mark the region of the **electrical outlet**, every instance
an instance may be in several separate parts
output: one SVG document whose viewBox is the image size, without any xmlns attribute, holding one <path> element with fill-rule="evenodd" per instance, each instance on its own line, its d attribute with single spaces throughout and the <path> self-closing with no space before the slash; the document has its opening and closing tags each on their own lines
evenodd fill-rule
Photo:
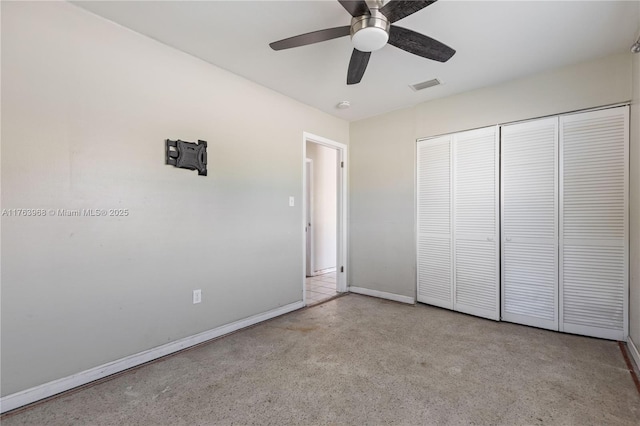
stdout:
<svg viewBox="0 0 640 426">
<path fill-rule="evenodd" d="M 198 290 L 193 290 L 193 304 L 196 304 L 201 303 L 202 299 L 202 294 L 200 289 L 196 289 Z"/>
<path fill-rule="evenodd" d="M 289 206 L 292 207 L 295 205 L 295 198 L 292 196 L 290 196 L 289 199 Z"/>
</svg>

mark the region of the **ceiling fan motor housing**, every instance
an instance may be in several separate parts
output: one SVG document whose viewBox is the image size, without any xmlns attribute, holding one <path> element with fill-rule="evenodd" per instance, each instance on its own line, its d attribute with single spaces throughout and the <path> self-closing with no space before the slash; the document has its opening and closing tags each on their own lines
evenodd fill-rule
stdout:
<svg viewBox="0 0 640 426">
<path fill-rule="evenodd" d="M 351 23 L 350 33 L 353 45 L 358 50 L 364 52 L 370 52 L 381 49 L 387 44 L 389 37 L 390 23 L 386 17 L 376 8 L 371 8 L 369 14 L 353 17 Z"/>
</svg>

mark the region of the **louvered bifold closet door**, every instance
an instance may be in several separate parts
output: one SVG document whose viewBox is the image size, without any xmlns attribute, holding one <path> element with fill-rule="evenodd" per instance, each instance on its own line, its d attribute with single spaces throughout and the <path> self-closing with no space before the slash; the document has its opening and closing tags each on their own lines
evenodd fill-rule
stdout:
<svg viewBox="0 0 640 426">
<path fill-rule="evenodd" d="M 628 148 L 629 121 L 628 106 L 610 109 L 564 116 L 560 118 L 560 165 L 561 169 L 560 206 L 560 331 L 624 341 L 627 335 L 628 297 Z"/>
<path fill-rule="evenodd" d="M 452 278 L 451 198 L 451 135 L 417 142 L 417 225 L 418 229 L 417 248 L 417 270 L 418 276 L 417 301 L 450 309 L 453 309 Z"/>
<path fill-rule="evenodd" d="M 453 156 L 454 160 L 453 179 L 454 205 L 453 209 L 454 225 L 453 233 L 454 237 L 454 310 L 492 319 L 499 320 L 499 225 L 498 216 L 499 208 L 498 185 L 499 173 L 498 160 L 497 127 L 491 127 L 453 135 Z"/>
<path fill-rule="evenodd" d="M 558 117 L 505 126 L 501 128 L 502 245 L 502 320 L 549 329 L 558 330 L 558 171 Z"/>
</svg>

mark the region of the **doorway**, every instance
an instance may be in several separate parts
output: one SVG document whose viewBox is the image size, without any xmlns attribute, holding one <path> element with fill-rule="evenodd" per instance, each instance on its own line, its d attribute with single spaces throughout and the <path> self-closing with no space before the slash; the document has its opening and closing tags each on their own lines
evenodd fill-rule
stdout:
<svg viewBox="0 0 640 426">
<path fill-rule="evenodd" d="M 303 255 L 304 260 L 303 295 L 305 304 L 310 305 L 322 302 L 346 291 L 346 175 L 345 171 L 346 145 L 305 133 L 303 141 L 304 200 L 303 204 L 304 234 Z"/>
</svg>

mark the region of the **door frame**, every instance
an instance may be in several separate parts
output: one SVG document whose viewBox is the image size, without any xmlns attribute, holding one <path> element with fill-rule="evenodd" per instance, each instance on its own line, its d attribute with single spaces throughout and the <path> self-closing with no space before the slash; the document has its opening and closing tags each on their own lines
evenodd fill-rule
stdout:
<svg viewBox="0 0 640 426">
<path fill-rule="evenodd" d="M 314 187 L 313 178 L 313 160 L 311 159 L 305 158 L 305 176 L 304 197 L 303 195 L 305 223 L 304 225 L 305 231 L 305 279 L 309 276 L 314 276 L 315 267 L 314 256 L 314 243 L 313 232 L 310 230 L 316 225 L 312 224 L 313 220 L 314 203 L 313 196 Z"/>
<path fill-rule="evenodd" d="M 306 143 L 311 142 L 331 148 L 336 149 L 337 153 L 337 186 L 336 190 L 337 202 L 337 219 L 336 223 L 337 243 L 336 284 L 336 290 L 340 293 L 347 292 L 347 273 L 348 269 L 347 260 L 347 237 L 348 233 L 347 224 L 347 184 L 348 150 L 347 145 L 307 132 L 303 132 L 302 143 L 302 162 L 301 160 L 303 178 L 302 229 L 306 226 L 306 205 L 307 205 L 305 192 L 306 184 Z M 306 233 L 302 231 L 303 262 L 302 280 L 303 296 L 303 301 L 306 306 L 306 276 L 305 272 L 306 266 Z"/>
</svg>

